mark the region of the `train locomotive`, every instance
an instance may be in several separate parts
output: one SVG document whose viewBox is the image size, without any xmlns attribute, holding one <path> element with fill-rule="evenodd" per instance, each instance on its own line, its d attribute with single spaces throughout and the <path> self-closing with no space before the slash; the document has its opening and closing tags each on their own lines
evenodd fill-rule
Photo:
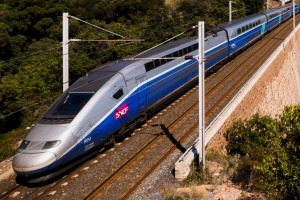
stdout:
<svg viewBox="0 0 300 200">
<path fill-rule="evenodd" d="M 110 62 L 91 71 L 71 85 L 51 106 L 30 131 L 19 147 L 13 159 L 13 168 L 16 174 L 28 183 L 41 182 L 52 178 L 62 173 L 106 145 L 114 143 L 115 137 L 121 136 L 146 120 L 149 115 L 161 108 L 173 99 L 197 83 L 198 75 L 198 37 L 188 37 L 171 42 L 149 51 L 143 55 L 146 59 L 134 60 L 126 59 Z M 215 71 L 226 62 L 292 16 L 293 9 L 291 5 L 285 5 L 278 8 L 254 14 L 246 17 L 222 24 L 206 33 L 205 42 L 205 73 L 207 74 Z M 186 55 L 193 56 L 193 59 L 180 59 Z M 296 3 L 296 13 L 300 12 L 300 4 Z"/>
</svg>

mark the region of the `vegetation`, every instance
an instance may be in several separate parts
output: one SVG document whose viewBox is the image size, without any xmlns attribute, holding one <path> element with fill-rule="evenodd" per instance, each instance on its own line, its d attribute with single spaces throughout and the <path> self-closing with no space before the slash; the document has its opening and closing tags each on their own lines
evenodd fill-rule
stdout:
<svg viewBox="0 0 300 200">
<path fill-rule="evenodd" d="M 273 118 L 270 116 L 261 116 L 258 114 L 253 115 L 250 119 L 242 121 L 242 120 L 237 121 L 232 127 L 228 129 L 225 135 L 227 142 L 227 156 L 214 151 L 208 152 L 206 156 L 206 167 L 204 170 L 202 165 L 195 162 L 191 164 L 191 172 L 187 178 L 182 182 L 183 186 L 192 186 L 205 184 L 216 185 L 222 185 L 226 180 L 230 180 L 235 183 L 244 186 L 245 190 L 257 191 L 260 194 L 264 194 L 270 199 L 299 199 L 300 195 L 300 184 L 299 180 L 300 176 L 300 105 L 285 108 L 282 114 Z M 173 194 L 169 192 L 169 198 L 179 198 Z M 250 199 L 245 196 L 244 199 Z M 194 161 L 198 161 L 197 157 Z M 217 175 L 214 171 L 218 171 Z M 255 199 L 255 195 L 251 196 Z"/>
<path fill-rule="evenodd" d="M 286 107 L 281 115 L 276 118 L 275 119 L 269 116 L 261 116 L 257 114 L 252 117 L 248 120 L 236 122 L 226 133 L 226 138 L 228 142 L 228 151 L 230 155 L 240 155 L 239 164 L 236 172 L 233 178 L 234 181 L 242 183 L 248 187 L 257 190 L 266 192 L 271 199 L 298 199 L 300 196 L 300 184 L 299 180 L 300 176 L 300 118 L 300 106 L 295 106 L 293 107 Z"/>
<path fill-rule="evenodd" d="M 194 162 L 198 159 L 196 157 L 195 160 L 191 165 L 191 172 L 186 179 L 182 182 L 184 186 L 191 186 L 204 184 L 210 184 L 215 185 L 222 184 L 223 181 L 227 179 L 227 180 L 232 178 L 234 172 L 237 168 L 238 164 L 238 156 L 223 155 L 216 151 L 212 151 L 207 153 L 206 158 L 206 167 L 204 170 L 202 164 L 198 164 L 198 162 Z M 216 175 L 214 171 L 215 170 L 211 170 L 211 165 L 215 165 L 214 167 L 221 169 L 220 173 Z"/>
<path fill-rule="evenodd" d="M 167 187 L 163 188 L 163 198 L 167 200 L 180 199 L 205 199 L 205 197 L 209 196 L 208 193 L 213 194 L 217 190 L 218 186 L 223 184 L 233 177 L 234 172 L 238 165 L 238 156 L 230 156 L 222 154 L 216 151 L 209 151 L 206 156 L 206 166 L 204 169 L 202 163 L 199 164 L 199 158 L 195 158 L 193 162 L 190 167 L 191 171 L 188 176 L 181 184 L 182 187 L 188 187 L 188 190 L 183 190 L 179 191 L 173 188 Z M 197 187 L 202 185 L 208 185 L 201 189 Z"/>
</svg>

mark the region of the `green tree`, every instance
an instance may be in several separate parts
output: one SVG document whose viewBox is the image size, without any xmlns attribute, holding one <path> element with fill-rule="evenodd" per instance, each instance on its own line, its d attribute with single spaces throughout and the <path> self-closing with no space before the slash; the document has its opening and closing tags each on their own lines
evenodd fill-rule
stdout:
<svg viewBox="0 0 300 200">
<path fill-rule="evenodd" d="M 290 196 L 288 197 L 295 197 L 300 198 L 300 165 L 299 167 L 300 159 L 300 105 L 296 105 L 298 106 L 285 107 L 283 113 L 280 117 L 280 131 L 283 135 L 282 140 L 282 147 L 284 148 L 288 161 L 285 167 L 284 179 L 285 189 L 284 193 Z"/>
<path fill-rule="evenodd" d="M 226 138 L 228 142 L 227 149 L 230 154 L 238 154 L 244 156 L 250 153 L 254 148 L 259 147 L 268 147 L 268 145 L 271 145 L 270 142 L 278 137 L 278 130 L 277 126 L 276 121 L 269 116 L 261 116 L 258 114 L 256 114 L 246 121 L 241 121 L 241 120 L 237 122 L 228 130 L 226 134 Z"/>
<path fill-rule="evenodd" d="M 265 0 L 243 0 L 246 6 L 246 14 L 248 15 L 262 11 L 263 11 L 263 7 L 265 2 Z"/>
<path fill-rule="evenodd" d="M 241 155 L 238 169 L 235 177 L 235 181 L 240 181 L 255 188 L 266 192 L 270 198 L 289 199 L 298 199 L 300 196 L 299 172 L 300 168 L 299 165 L 300 159 L 299 155 L 300 111 L 300 106 L 295 106 L 291 107 L 286 107 L 283 112 L 283 114 L 274 119 L 269 116 L 261 116 L 257 114 L 253 116 L 248 120 L 236 122 L 226 133 L 226 138 L 228 142 L 227 148 L 229 153 L 233 155 L 237 154 Z"/>
<path fill-rule="evenodd" d="M 42 40 L 35 43 L 29 47 L 29 51 L 37 52 L 37 49 L 42 52 L 38 54 L 32 54 L 23 59 L 21 66 L 18 69 L 18 73 L 14 75 L 7 75 L 1 78 L 0 87 L 1 88 L 0 95 L 0 103 L 1 109 L 0 113 L 1 119 L 1 128 L 3 132 L 10 130 L 17 127 L 22 123 L 27 126 L 29 120 L 31 122 L 40 116 L 31 115 L 39 108 L 39 104 L 32 106 L 49 98 L 53 95 L 56 95 L 57 91 L 62 88 L 62 81 L 61 77 L 62 71 L 60 63 L 61 57 L 60 51 L 54 51 L 50 48 L 60 47 L 59 43 L 49 40 Z M 26 120 L 20 121 L 23 116 Z M 42 48 L 45 51 L 41 51 Z M 22 109 L 28 107 L 28 109 Z M 21 112 L 15 112 L 19 110 Z M 46 51 L 50 49 L 50 51 Z"/>
<path fill-rule="evenodd" d="M 48 18 L 44 18 L 42 19 L 34 25 L 34 28 L 37 32 L 38 30 L 38 33 L 42 35 L 47 36 L 48 30 L 53 24 L 54 22 L 52 18 L 46 17 Z"/>
<path fill-rule="evenodd" d="M 10 33 L 10 27 L 6 24 L 2 22 L 0 22 L 0 56 L 1 60 L 6 60 L 10 58 L 13 55 L 11 45 L 11 37 L 9 31 Z"/>
</svg>

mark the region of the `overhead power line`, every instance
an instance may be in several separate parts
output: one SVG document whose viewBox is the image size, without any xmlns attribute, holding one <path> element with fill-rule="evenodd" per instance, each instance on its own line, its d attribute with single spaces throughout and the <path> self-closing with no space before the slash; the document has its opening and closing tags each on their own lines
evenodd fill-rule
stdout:
<svg viewBox="0 0 300 200">
<path fill-rule="evenodd" d="M 69 18 L 72 18 L 79 21 L 87 24 L 102 30 L 104 31 L 120 37 L 122 38 L 126 38 L 126 37 L 121 35 L 108 30 L 103 28 L 90 23 L 80 19 L 71 15 L 68 15 Z"/>
<path fill-rule="evenodd" d="M 136 42 L 145 41 L 142 39 L 130 39 L 126 40 L 122 39 L 110 40 L 103 40 L 87 39 L 71 39 L 68 41 L 77 42 Z"/>
<path fill-rule="evenodd" d="M 106 42 L 110 41 L 114 42 L 115 41 L 120 41 L 122 40 L 97 40 L 93 39 L 89 40 L 85 39 L 84 40 L 80 39 L 69 39 L 69 18 L 71 18 L 89 25 L 106 32 L 120 37 L 124 39 L 126 38 L 126 37 L 108 30 L 78 18 L 68 14 L 69 13 L 63 13 L 63 31 L 62 35 L 63 41 L 62 40 L 63 54 L 63 92 L 67 90 L 69 86 L 69 41 L 78 42 L 102 41 L 106 41 Z M 134 39 L 127 39 L 122 41 L 126 42 L 138 41 L 142 41 L 144 40 Z"/>
<path fill-rule="evenodd" d="M 158 47 L 159 46 L 168 42 L 178 37 L 179 37 L 184 34 L 191 31 L 199 26 L 196 26 L 198 25 L 194 26 L 193 26 L 189 28 L 175 36 L 163 42 L 158 44 L 153 47 L 142 52 L 138 54 L 131 58 L 125 60 L 131 60 L 136 59 L 136 57 L 141 55 L 153 49 Z"/>
</svg>

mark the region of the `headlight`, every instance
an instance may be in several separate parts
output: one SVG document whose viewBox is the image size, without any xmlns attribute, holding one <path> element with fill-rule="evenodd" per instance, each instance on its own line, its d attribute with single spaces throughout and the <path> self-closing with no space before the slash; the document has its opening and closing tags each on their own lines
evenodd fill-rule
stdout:
<svg viewBox="0 0 300 200">
<path fill-rule="evenodd" d="M 19 147 L 19 149 L 26 149 L 30 143 L 30 141 L 24 140 L 23 140 Z"/>
<path fill-rule="evenodd" d="M 47 141 L 42 148 L 43 149 L 48 149 L 53 148 L 59 145 L 61 142 L 60 140 L 55 140 L 57 141 Z"/>
</svg>

